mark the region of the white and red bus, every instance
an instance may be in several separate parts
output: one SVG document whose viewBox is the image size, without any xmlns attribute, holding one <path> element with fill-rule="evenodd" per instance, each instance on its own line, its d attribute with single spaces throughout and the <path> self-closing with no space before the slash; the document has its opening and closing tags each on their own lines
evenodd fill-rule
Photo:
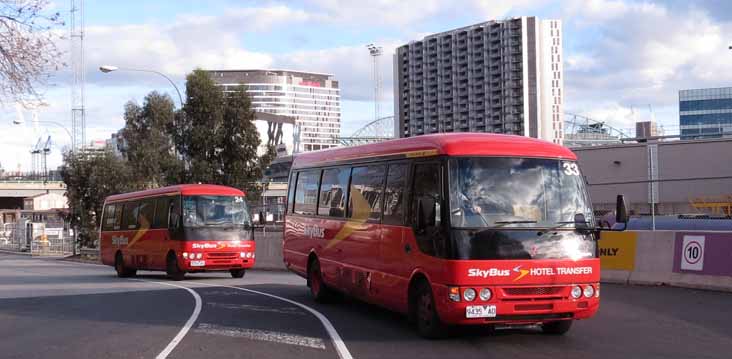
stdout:
<svg viewBox="0 0 732 359">
<path fill-rule="evenodd" d="M 255 243 L 253 239 L 253 226 L 244 193 L 237 189 L 223 186 L 191 184 L 174 186 L 110 196 L 105 201 L 100 231 L 100 244 L 102 263 L 114 266 L 119 277 L 135 276 L 137 270 L 157 270 L 166 271 L 169 277 L 175 280 L 181 280 L 187 272 L 228 271 L 234 279 L 243 277 L 246 270 L 255 264 Z"/>
<path fill-rule="evenodd" d="M 526 137 L 492 134 L 456 133 L 413 137 L 360 146 L 305 153 L 295 157 L 290 174 L 283 249 L 284 263 L 290 270 L 306 278 L 312 295 L 318 301 L 325 300 L 336 291 L 406 314 L 416 323 L 419 333 L 426 337 L 442 336 L 446 325 L 540 324 L 546 333 L 564 334 L 575 320 L 589 318 L 598 310 L 600 270 L 593 213 L 583 178 L 571 151 L 561 146 Z M 623 211 L 617 221 L 624 222 Z"/>
</svg>

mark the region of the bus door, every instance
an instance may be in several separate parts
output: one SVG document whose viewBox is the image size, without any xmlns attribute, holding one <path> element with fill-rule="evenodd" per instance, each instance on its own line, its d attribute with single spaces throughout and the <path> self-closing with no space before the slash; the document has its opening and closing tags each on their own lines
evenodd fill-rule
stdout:
<svg viewBox="0 0 732 359">
<path fill-rule="evenodd" d="M 341 283 L 348 292 L 355 296 L 366 298 L 373 296 L 372 277 L 374 272 L 379 270 L 379 246 L 381 234 L 381 208 L 386 169 L 386 165 L 370 165 L 366 166 L 355 166 L 352 170 L 348 202 L 347 221 L 343 229 L 348 237 L 343 239 L 343 260 L 344 264 L 341 274 Z"/>
<path fill-rule="evenodd" d="M 438 259 L 445 257 L 447 250 L 447 235 L 444 225 L 444 215 L 445 209 L 443 191 L 443 171 L 442 164 L 438 162 L 425 162 L 415 164 L 413 172 L 412 189 L 412 194 L 410 206 L 410 222 L 415 243 L 406 243 L 409 248 L 404 249 L 411 253 L 408 261 L 415 267 L 421 267 L 426 271 L 433 273 L 442 269 Z"/>
<path fill-rule="evenodd" d="M 372 275 L 372 284 L 376 289 L 379 302 L 396 311 L 406 310 L 406 297 L 401 298 L 405 288 L 407 288 L 411 271 L 411 265 L 407 259 L 412 253 L 411 247 L 407 245 L 406 238 L 411 229 L 405 226 L 406 220 L 405 216 L 408 206 L 408 183 L 409 162 L 393 162 L 388 164 L 386 184 L 384 192 L 382 223 L 381 229 L 379 275 Z"/>
</svg>

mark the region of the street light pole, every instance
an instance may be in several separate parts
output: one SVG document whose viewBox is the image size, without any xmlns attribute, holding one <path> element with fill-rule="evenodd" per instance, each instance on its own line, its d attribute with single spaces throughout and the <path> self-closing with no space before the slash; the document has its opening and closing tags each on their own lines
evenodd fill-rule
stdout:
<svg viewBox="0 0 732 359">
<path fill-rule="evenodd" d="M 62 124 L 58 122 L 54 121 L 48 121 L 45 120 L 41 121 L 34 121 L 40 124 L 52 124 L 62 128 L 67 134 L 68 135 L 71 142 L 71 146 L 73 147 L 73 137 L 70 131 Z M 14 120 L 11 122 L 15 125 L 22 125 L 24 121 Z"/>
<path fill-rule="evenodd" d="M 119 70 L 122 71 L 129 71 L 140 72 L 153 73 L 163 77 L 171 84 L 176 91 L 178 95 L 181 107 L 183 107 L 183 101 L 182 96 L 180 91 L 174 82 L 169 77 L 162 73 L 154 70 L 141 69 L 125 68 L 120 68 L 115 66 L 107 65 L 99 66 L 99 70 L 104 73 L 107 73 Z"/>
</svg>

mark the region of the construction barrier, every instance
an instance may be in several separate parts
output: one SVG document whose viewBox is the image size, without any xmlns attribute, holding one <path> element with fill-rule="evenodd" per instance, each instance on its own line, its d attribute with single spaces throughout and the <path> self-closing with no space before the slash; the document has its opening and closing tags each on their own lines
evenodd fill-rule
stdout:
<svg viewBox="0 0 732 359">
<path fill-rule="evenodd" d="M 635 232 L 635 256 L 632 269 L 606 266 L 608 259 L 603 258 L 602 281 L 609 282 L 649 285 L 667 285 L 692 288 L 732 291 L 732 233 L 707 231 L 694 232 L 678 231 L 626 231 L 628 237 Z M 614 236 L 603 231 L 600 242 L 609 239 L 610 244 L 600 246 L 612 247 Z"/>
</svg>

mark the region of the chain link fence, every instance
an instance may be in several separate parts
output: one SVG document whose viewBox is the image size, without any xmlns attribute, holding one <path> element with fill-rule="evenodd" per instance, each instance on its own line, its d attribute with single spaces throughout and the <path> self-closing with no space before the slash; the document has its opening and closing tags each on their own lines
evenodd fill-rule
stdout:
<svg viewBox="0 0 732 359">
<path fill-rule="evenodd" d="M 8 251 L 25 252 L 29 252 L 33 255 L 40 256 L 62 256 L 74 254 L 75 241 L 71 232 L 62 228 L 47 228 L 45 223 L 28 223 L 17 223 L 3 224 L 2 231 L 0 231 L 0 249 Z"/>
</svg>

